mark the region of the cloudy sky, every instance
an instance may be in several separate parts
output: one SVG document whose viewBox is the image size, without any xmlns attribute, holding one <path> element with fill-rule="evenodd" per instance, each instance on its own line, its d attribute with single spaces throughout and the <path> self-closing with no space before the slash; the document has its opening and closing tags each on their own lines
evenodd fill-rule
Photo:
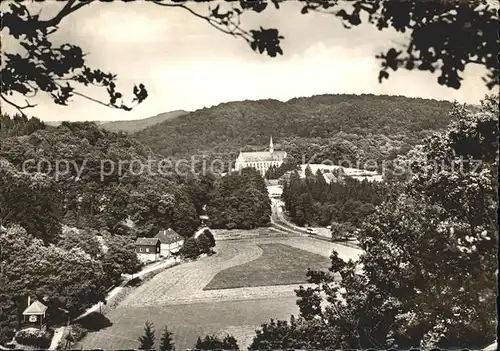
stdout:
<svg viewBox="0 0 500 351">
<path fill-rule="evenodd" d="M 437 85 L 437 76 L 428 73 L 401 71 L 392 74 L 389 80 L 379 85 L 377 78 L 380 63 L 374 56 L 405 38 L 389 30 L 380 32 L 371 27 L 360 26 L 346 31 L 337 19 L 325 14 L 300 15 L 300 6 L 294 2 L 285 3 L 280 11 L 268 10 L 261 14 L 244 15 L 242 20 L 244 28 L 277 27 L 285 38 L 282 42 L 284 56 L 273 58 L 253 52 L 244 41 L 222 33 L 182 9 L 165 8 L 139 1 L 134 3 L 94 3 L 79 10 L 63 20 L 59 32 L 53 35 L 55 42 L 67 42 L 80 45 L 88 55 L 88 64 L 119 75 L 118 89 L 125 93 L 130 92 L 134 83 L 145 83 L 149 93 L 149 98 L 130 113 L 101 106 L 75 96 L 67 107 L 57 106 L 46 96 L 36 98 L 38 106 L 26 112 L 45 120 L 122 120 L 142 118 L 177 109 L 194 110 L 236 100 L 272 98 L 284 101 L 294 97 L 331 93 L 364 93 L 404 95 L 476 103 L 488 92 L 481 79 L 484 70 L 476 66 L 468 66 L 462 88 L 458 91 Z M 49 17 L 64 5 L 49 1 L 42 8 L 41 17 Z M 14 50 L 15 42 L 4 36 L 4 50 Z M 92 97 L 107 99 L 106 92 L 92 91 Z M 208 6 L 204 4 L 195 9 L 202 11 Z M 8 106 L 2 106 L 6 111 L 10 111 Z"/>
</svg>

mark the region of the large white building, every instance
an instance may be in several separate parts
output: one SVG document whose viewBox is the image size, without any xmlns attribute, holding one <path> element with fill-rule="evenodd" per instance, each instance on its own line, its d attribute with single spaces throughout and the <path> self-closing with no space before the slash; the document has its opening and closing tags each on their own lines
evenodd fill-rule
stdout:
<svg viewBox="0 0 500 351">
<path fill-rule="evenodd" d="M 235 166 L 235 170 L 238 171 L 244 168 L 253 168 L 260 172 L 263 177 L 267 170 L 272 166 L 279 167 L 283 162 L 287 154 L 285 151 L 276 151 L 274 150 L 272 137 L 270 137 L 269 151 L 255 152 L 240 152 L 236 160 Z"/>
</svg>

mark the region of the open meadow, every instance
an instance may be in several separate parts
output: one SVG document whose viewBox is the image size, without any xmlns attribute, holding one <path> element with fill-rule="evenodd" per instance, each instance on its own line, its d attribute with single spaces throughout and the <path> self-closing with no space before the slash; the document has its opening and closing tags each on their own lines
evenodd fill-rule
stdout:
<svg viewBox="0 0 500 351">
<path fill-rule="evenodd" d="M 91 349 L 100 348 L 105 350 L 122 349 L 133 349 L 138 347 L 137 338 L 143 334 L 144 322 L 147 320 L 154 323 L 158 340 L 164 325 L 168 325 L 169 330 L 173 332 L 176 349 L 181 350 L 193 347 L 198 336 L 210 333 L 224 333 L 230 331 L 239 330 L 240 338 L 235 332 L 234 336 L 238 338 L 240 348 L 248 346 L 243 343 L 245 338 L 251 342 L 251 337 L 254 333 L 254 329 L 272 316 L 277 318 L 288 319 L 290 315 L 298 313 L 298 308 L 295 304 L 295 296 L 278 298 L 270 298 L 239 301 L 231 301 L 143 307 L 119 307 L 110 312 L 107 316 L 113 325 L 98 332 L 89 333 L 85 338 L 80 346 L 84 349 Z"/>
<path fill-rule="evenodd" d="M 231 267 L 220 272 L 205 286 L 204 290 L 210 290 L 234 288 L 297 284 L 300 283 L 306 283 L 306 274 L 307 268 L 320 269 L 328 269 L 331 261 L 326 257 L 312 253 L 283 244 L 277 243 L 271 244 L 259 244 L 257 245 L 263 252 L 261 256 L 255 260 L 241 265 Z"/>
<path fill-rule="evenodd" d="M 302 237 L 279 238 L 267 237 L 252 239 L 218 241 L 215 255 L 179 265 L 163 271 L 136 288 L 106 315 L 111 325 L 99 331 L 89 333 L 76 347 L 87 349 L 99 348 L 106 349 L 121 349 L 134 348 L 138 346 L 137 338 L 142 334 L 145 321 L 154 322 L 158 340 L 163 326 L 167 325 L 174 334 L 177 350 L 193 347 L 199 334 L 230 332 L 236 336 L 242 348 L 248 347 L 255 329 L 262 323 L 272 318 L 288 319 L 291 314 L 297 314 L 296 297 L 294 291 L 305 279 L 306 268 L 319 269 L 328 267 L 328 257 L 335 244 Z M 341 247 L 343 256 L 347 258 L 354 257 L 358 254 L 354 249 Z"/>
</svg>

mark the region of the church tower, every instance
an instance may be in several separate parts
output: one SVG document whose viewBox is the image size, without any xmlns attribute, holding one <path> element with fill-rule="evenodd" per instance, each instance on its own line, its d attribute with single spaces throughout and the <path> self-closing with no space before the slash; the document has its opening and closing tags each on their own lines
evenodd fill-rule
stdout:
<svg viewBox="0 0 500 351">
<path fill-rule="evenodd" d="M 270 137 L 269 152 L 272 153 L 274 152 L 274 150 L 272 136 Z"/>
</svg>

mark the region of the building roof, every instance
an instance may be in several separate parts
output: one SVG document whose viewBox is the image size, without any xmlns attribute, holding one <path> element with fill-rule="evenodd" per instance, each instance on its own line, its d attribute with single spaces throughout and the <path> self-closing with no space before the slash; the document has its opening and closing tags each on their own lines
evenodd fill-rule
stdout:
<svg viewBox="0 0 500 351">
<path fill-rule="evenodd" d="M 157 245 L 160 240 L 157 238 L 150 238 L 139 237 L 136 241 L 136 245 L 140 245 L 153 246 Z"/>
<path fill-rule="evenodd" d="M 46 307 L 44 304 L 37 300 L 36 299 L 33 303 L 24 310 L 23 315 L 41 315 L 45 313 L 47 309 L 47 305 Z"/>
<path fill-rule="evenodd" d="M 172 229 L 170 228 L 169 228 L 165 230 L 162 230 L 154 237 L 159 239 L 162 244 L 170 244 L 176 242 L 182 241 L 184 238 Z"/>
<path fill-rule="evenodd" d="M 241 158 L 243 162 L 255 162 L 276 161 L 282 161 L 286 156 L 286 151 L 275 151 L 271 153 L 271 152 L 267 151 L 264 151 L 260 152 L 241 152 L 239 157 Z"/>
</svg>

